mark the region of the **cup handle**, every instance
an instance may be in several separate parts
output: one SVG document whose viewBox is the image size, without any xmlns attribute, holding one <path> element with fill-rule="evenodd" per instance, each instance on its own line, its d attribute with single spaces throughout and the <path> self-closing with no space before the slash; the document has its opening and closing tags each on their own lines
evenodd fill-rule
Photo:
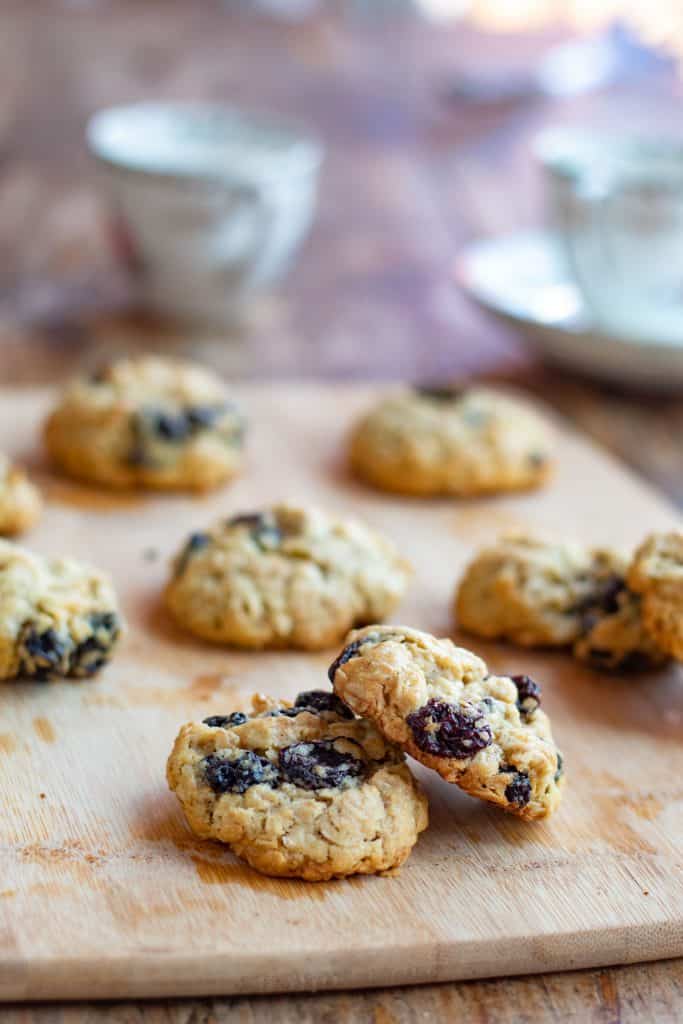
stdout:
<svg viewBox="0 0 683 1024">
<path fill-rule="evenodd" d="M 230 183 L 223 211 L 223 223 L 227 224 L 236 211 L 240 211 L 243 219 L 243 234 L 248 243 L 243 238 L 239 253 L 239 262 L 248 263 L 252 266 L 250 276 L 257 277 L 269 236 L 273 213 L 264 189 L 257 186 Z M 225 244 L 225 235 L 221 234 L 221 243 Z M 248 227 L 244 228 L 244 221 L 248 220 Z"/>
</svg>

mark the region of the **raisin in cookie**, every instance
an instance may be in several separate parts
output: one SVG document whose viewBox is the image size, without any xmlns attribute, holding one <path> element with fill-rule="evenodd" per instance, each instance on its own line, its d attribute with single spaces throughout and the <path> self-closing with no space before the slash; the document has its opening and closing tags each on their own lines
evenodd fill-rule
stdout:
<svg viewBox="0 0 683 1024">
<path fill-rule="evenodd" d="M 319 510 L 280 505 L 266 511 L 240 515 L 219 523 L 207 532 L 193 533 L 174 563 L 173 576 L 166 590 L 166 604 L 179 624 L 199 636 L 216 642 L 251 648 L 288 647 L 316 650 L 339 643 L 350 627 L 384 618 L 402 598 L 409 576 L 409 568 L 389 542 L 357 520 L 335 520 Z"/>
<path fill-rule="evenodd" d="M 471 795 L 497 804 L 522 818 L 540 818 L 552 813 L 559 803 L 563 778 L 562 759 L 554 743 L 548 718 L 540 708 L 541 688 L 527 676 L 492 676 L 482 659 L 444 639 L 401 626 L 371 626 L 349 634 L 345 647 L 329 669 L 335 692 L 358 714 L 369 718 L 389 741 L 399 744 L 407 753 Z"/>
<path fill-rule="evenodd" d="M 511 534 L 501 538 L 493 545 L 480 551 L 467 568 L 456 595 L 455 612 L 459 625 L 471 633 L 490 639 L 503 639 L 522 646 L 573 646 L 577 658 L 598 668 L 613 670 L 644 669 L 666 660 L 643 628 L 639 598 L 625 584 L 627 560 L 617 551 L 524 534 Z"/>
<path fill-rule="evenodd" d="M 45 425 L 45 439 L 50 454 L 63 470 L 72 476 L 108 486 L 203 490 L 214 487 L 233 477 L 241 467 L 244 428 L 243 419 L 217 376 L 202 367 L 163 358 L 147 356 L 117 361 L 90 376 L 76 379 L 66 391 Z"/>
<path fill-rule="evenodd" d="M 606 580 L 604 586 L 587 605 L 583 615 L 581 631 L 572 648 L 574 657 L 598 670 L 614 672 L 635 672 L 648 670 L 663 664 L 669 659 L 664 649 L 653 640 L 646 627 L 641 598 L 630 590 L 621 576 L 615 575 L 611 580 Z"/>
<path fill-rule="evenodd" d="M 638 549 L 629 568 L 628 575 L 629 588 L 641 596 L 645 627 L 656 644 L 678 660 L 683 660 L 683 531 L 674 531 L 664 534 L 652 534 Z"/>
<path fill-rule="evenodd" d="M 23 469 L 14 466 L 6 456 L 0 454 L 0 535 L 12 536 L 30 529 L 39 519 L 42 509 L 42 502 L 39 491 L 30 481 Z"/>
<path fill-rule="evenodd" d="M 167 765 L 168 784 L 180 801 L 190 828 L 199 836 L 227 842 L 234 853 L 265 874 L 318 881 L 360 873 L 371 874 L 395 868 L 404 862 L 428 821 L 427 802 L 397 747 L 387 743 L 368 720 L 357 719 L 332 693 L 311 690 L 299 696 L 294 705 L 256 697 L 252 712 L 213 716 L 202 723 L 187 723 L 178 735 Z"/>
<path fill-rule="evenodd" d="M 384 490 L 417 495 L 473 495 L 533 488 L 542 484 L 550 471 L 552 459 L 552 430 L 548 423 L 525 402 L 496 391 L 486 389 L 418 388 L 384 399 L 358 423 L 351 437 L 350 458 L 353 470 L 368 482 Z"/>
<path fill-rule="evenodd" d="M 6 541 L 0 541 L 0 679 L 21 678 L 44 680 L 68 676 L 87 677 L 94 675 L 109 659 L 120 632 L 121 624 L 115 593 L 107 577 L 93 568 L 69 559 L 47 559 Z"/>
</svg>

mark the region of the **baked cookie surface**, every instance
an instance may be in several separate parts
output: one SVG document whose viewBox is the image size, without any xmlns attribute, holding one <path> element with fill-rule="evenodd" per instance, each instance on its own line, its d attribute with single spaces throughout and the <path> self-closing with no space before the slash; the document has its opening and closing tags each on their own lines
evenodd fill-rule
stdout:
<svg viewBox="0 0 683 1024">
<path fill-rule="evenodd" d="M 215 642 L 250 648 L 291 647 L 314 650 L 340 643 L 349 628 L 386 617 L 401 600 L 411 571 L 390 542 L 357 520 L 337 520 L 319 510 L 280 505 L 268 510 L 237 516 L 218 523 L 206 532 L 192 534 L 175 561 L 165 598 L 167 606 L 179 624 L 199 636 Z"/>
<path fill-rule="evenodd" d="M 540 708 L 541 688 L 527 676 L 506 677 L 490 675 L 482 659 L 447 640 L 401 626 L 371 626 L 348 634 L 347 644 L 329 670 L 336 694 L 358 714 L 369 718 L 388 740 L 471 795 L 496 804 L 522 818 L 540 818 L 552 813 L 559 803 L 563 779 L 562 759 L 555 745 L 548 718 Z"/>
<path fill-rule="evenodd" d="M 553 445 L 552 428 L 529 404 L 501 392 L 478 387 L 465 389 L 447 388 L 417 388 L 386 398 L 357 423 L 350 440 L 350 462 L 355 474 L 383 490 L 418 495 L 455 495 L 466 496 L 533 488 L 542 484 L 551 470 Z"/>
<path fill-rule="evenodd" d="M 167 764 L 167 782 L 180 801 L 189 826 L 196 835 L 228 843 L 233 852 L 264 874 L 318 881 L 360 873 L 371 874 L 397 867 L 406 859 L 428 820 L 427 802 L 397 747 L 387 743 L 370 722 L 358 719 L 331 692 L 311 691 L 298 696 L 295 706 L 261 697 L 254 698 L 252 712 L 213 716 L 200 723 L 189 723 L 180 730 Z"/>
<path fill-rule="evenodd" d="M 12 464 L 6 456 L 0 454 L 0 535 L 13 536 L 31 528 L 39 519 L 42 509 L 42 501 L 39 491 L 29 479 L 24 470 Z"/>
<path fill-rule="evenodd" d="M 493 545 L 481 550 L 467 568 L 458 588 L 455 603 L 455 615 L 460 626 L 473 634 L 490 639 L 501 639 L 523 646 L 573 646 L 574 656 L 596 668 L 611 671 L 644 669 L 662 663 L 666 658 L 645 630 L 639 597 L 625 583 L 627 560 L 620 552 L 604 548 L 592 548 L 579 543 L 517 533 L 502 537 Z"/>
<path fill-rule="evenodd" d="M 630 588 L 641 596 L 645 628 L 659 647 L 679 660 L 683 660 L 683 531 L 672 531 L 667 533 L 654 534 L 647 538 L 636 552 L 628 571 L 628 583 Z"/>
<path fill-rule="evenodd" d="M 153 356 L 144 356 L 115 362 L 88 377 L 78 378 L 68 387 L 46 422 L 44 434 L 47 448 L 55 462 L 71 476 L 111 487 L 203 490 L 218 486 L 233 477 L 241 469 L 244 431 L 244 420 L 234 403 L 228 398 L 223 382 L 210 371 L 196 365 Z"/>
<path fill-rule="evenodd" d="M 92 676 L 109 660 L 121 630 L 121 620 L 113 587 L 105 575 L 90 567 L 69 559 L 46 559 L 6 541 L 0 541 L 0 679 L 20 678 L 43 680 L 70 676 L 83 678 Z"/>
</svg>

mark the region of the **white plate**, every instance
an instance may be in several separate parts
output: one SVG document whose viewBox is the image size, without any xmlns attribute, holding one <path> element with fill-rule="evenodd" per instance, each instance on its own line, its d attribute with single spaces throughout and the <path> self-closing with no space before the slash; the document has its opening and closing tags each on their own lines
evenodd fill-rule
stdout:
<svg viewBox="0 0 683 1024">
<path fill-rule="evenodd" d="M 603 333 L 592 325 L 590 315 L 578 290 L 566 273 L 559 244 L 549 233 L 527 232 L 473 242 L 464 248 L 456 262 L 455 275 L 458 283 L 481 307 L 519 329 L 540 355 L 554 362 L 606 380 L 671 392 L 683 390 L 683 347 L 645 338 L 637 341 Z"/>
</svg>

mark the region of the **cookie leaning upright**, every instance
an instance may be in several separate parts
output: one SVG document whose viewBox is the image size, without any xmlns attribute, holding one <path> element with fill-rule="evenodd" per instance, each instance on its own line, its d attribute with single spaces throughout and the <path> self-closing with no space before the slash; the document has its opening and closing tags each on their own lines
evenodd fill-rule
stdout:
<svg viewBox="0 0 683 1024">
<path fill-rule="evenodd" d="M 679 660 L 683 660 L 683 531 L 678 530 L 662 534 L 654 534 L 647 538 L 636 552 L 628 571 L 628 583 L 630 588 L 641 596 L 645 626 L 655 642 L 664 650 Z"/>
<path fill-rule="evenodd" d="M 117 361 L 89 376 L 78 378 L 66 390 L 45 424 L 45 442 L 54 461 L 71 476 L 111 487 L 205 490 L 220 485 L 234 476 L 241 468 L 244 427 L 242 416 L 227 394 L 221 379 L 201 366 L 154 356 L 145 356 Z"/>
<path fill-rule="evenodd" d="M 121 630 L 121 622 L 115 593 L 109 579 L 96 569 L 70 559 L 62 558 L 47 559 L 6 541 L 0 541 L 0 679 L 22 678 L 40 680 L 71 676 L 91 677 L 109 660 Z"/>
<path fill-rule="evenodd" d="M 390 542 L 358 520 L 334 518 L 318 509 L 280 505 L 262 511 L 239 515 L 219 522 L 205 532 L 193 533 L 176 558 L 164 600 L 179 625 L 205 639 L 241 647 L 321 649 L 340 642 L 350 627 L 381 619 L 391 612 L 403 596 L 411 570 Z"/>
<path fill-rule="evenodd" d="M 478 388 L 420 388 L 395 394 L 383 400 L 355 425 L 350 442 L 350 463 L 356 474 L 381 489 L 405 494 L 466 496 L 535 488 L 543 483 L 551 471 L 554 445 L 552 427 L 529 403 L 501 392 L 479 387 Z"/>
<path fill-rule="evenodd" d="M 541 688 L 527 676 L 510 677 L 490 675 L 484 662 L 474 654 L 446 640 L 410 628 L 398 626 L 371 626 L 348 635 L 346 645 L 328 672 L 336 693 L 358 714 L 371 719 L 387 739 L 400 745 L 407 753 L 469 793 L 524 818 L 540 818 L 552 813 L 559 803 L 563 778 L 562 759 L 554 743 L 548 718 L 540 708 Z"/>
<path fill-rule="evenodd" d="M 190 828 L 199 836 L 226 842 L 238 856 L 265 874 L 317 881 L 359 873 L 370 874 L 392 869 L 404 862 L 428 821 L 427 802 L 398 749 L 385 741 L 369 721 L 357 719 L 331 692 L 311 691 L 299 695 L 294 705 L 255 697 L 252 712 L 213 716 L 200 723 L 189 723 L 181 729 L 167 764 L 167 780 L 181 804 Z"/>
<path fill-rule="evenodd" d="M 36 523 L 42 513 L 42 500 L 39 491 L 28 478 L 24 470 L 12 464 L 6 456 L 0 454 L 0 535 L 13 536 L 29 529 Z"/>
</svg>

